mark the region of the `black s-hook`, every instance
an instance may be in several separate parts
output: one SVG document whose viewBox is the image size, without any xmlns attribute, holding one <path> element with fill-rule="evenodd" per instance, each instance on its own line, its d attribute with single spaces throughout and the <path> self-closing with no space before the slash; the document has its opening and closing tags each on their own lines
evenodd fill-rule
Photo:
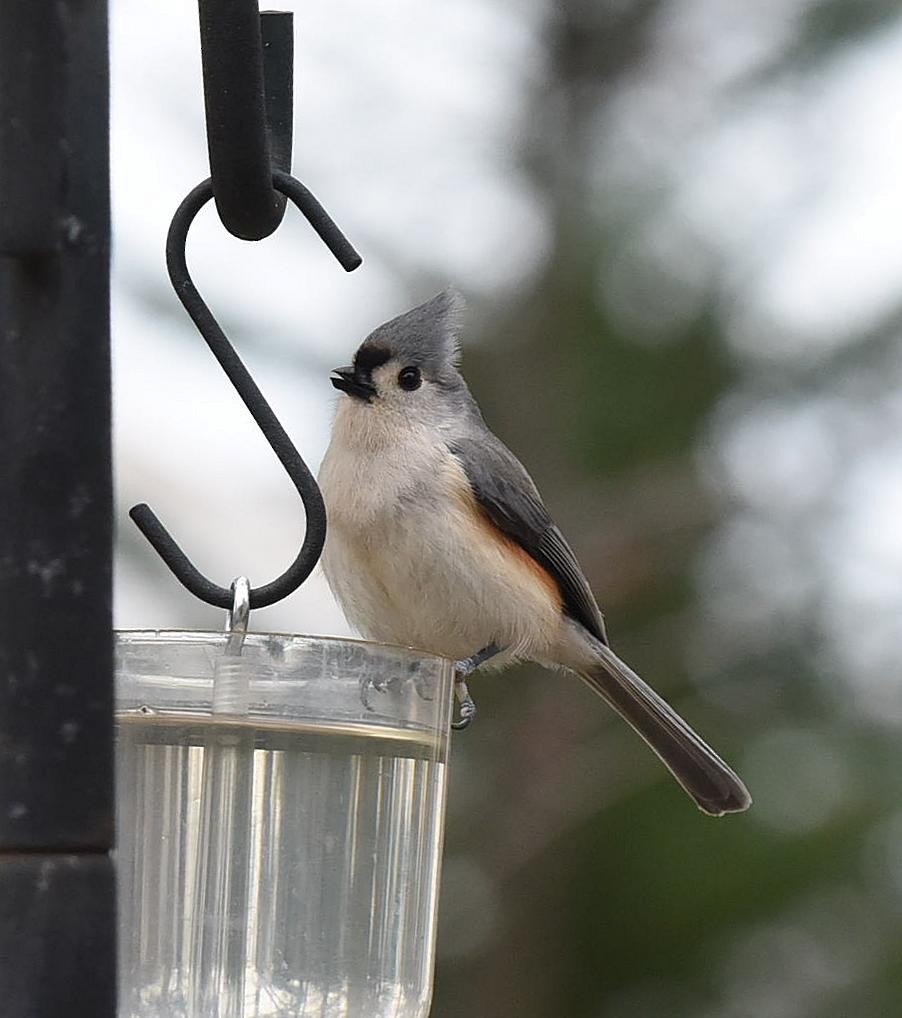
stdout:
<svg viewBox="0 0 902 1018">
<path fill-rule="evenodd" d="M 188 313 L 279 459 L 303 501 L 306 513 L 306 531 L 302 548 L 289 568 L 273 582 L 250 590 L 250 607 L 254 609 L 271 605 L 294 591 L 307 577 L 318 560 L 325 539 L 326 519 L 322 497 L 312 475 L 193 283 L 187 267 L 185 248 L 188 231 L 198 212 L 213 196 L 212 182 L 208 179 L 194 188 L 184 200 L 173 217 L 167 240 L 167 265 L 172 285 Z M 131 509 L 130 516 L 181 583 L 198 598 L 212 605 L 227 609 L 232 608 L 233 596 L 230 590 L 209 580 L 194 566 L 148 505 L 142 503 Z M 360 256 L 307 188 L 289 175 L 278 171 L 273 174 L 273 184 L 295 204 L 346 271 L 352 271 L 361 264 Z"/>
<path fill-rule="evenodd" d="M 291 15 L 263 13 L 262 43 L 256 0 L 200 0 L 205 92 L 212 175 L 185 197 L 171 221 L 166 248 L 168 274 L 178 297 L 284 467 L 304 503 L 307 526 L 303 544 L 293 563 L 275 581 L 250 589 L 249 608 L 264 608 L 291 594 L 307 577 L 320 557 L 326 534 L 326 511 L 316 481 L 197 290 L 188 272 L 185 249 L 188 231 L 199 210 L 215 195 L 222 223 L 237 236 L 254 240 L 270 234 L 281 218 L 283 195 L 293 202 L 346 271 L 354 271 L 363 260 L 308 189 L 278 166 L 291 164 Z M 133 506 L 130 516 L 179 581 L 198 598 L 219 608 L 232 609 L 234 600 L 232 589 L 213 583 L 195 567 L 147 504 Z"/>
</svg>

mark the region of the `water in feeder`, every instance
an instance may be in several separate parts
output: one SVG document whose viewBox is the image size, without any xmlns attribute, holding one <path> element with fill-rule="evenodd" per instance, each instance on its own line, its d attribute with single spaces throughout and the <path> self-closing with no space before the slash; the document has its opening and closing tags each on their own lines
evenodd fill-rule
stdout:
<svg viewBox="0 0 902 1018">
<path fill-rule="evenodd" d="M 220 633 L 121 634 L 118 640 L 118 846 L 120 910 L 120 1015 L 124 1018 L 380 1018 L 424 1018 L 429 1009 L 446 781 L 447 736 L 453 678 L 448 662 L 378 645 L 294 637 L 248 636 L 241 655 L 246 706 L 241 714 L 215 711 L 214 676 L 221 682 L 225 639 Z"/>
</svg>

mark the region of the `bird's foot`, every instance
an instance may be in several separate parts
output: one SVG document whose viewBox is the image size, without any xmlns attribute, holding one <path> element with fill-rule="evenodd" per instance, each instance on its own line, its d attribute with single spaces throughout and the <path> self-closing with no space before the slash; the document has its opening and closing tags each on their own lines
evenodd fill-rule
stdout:
<svg viewBox="0 0 902 1018">
<path fill-rule="evenodd" d="M 363 679 L 360 686 L 360 697 L 365 710 L 372 712 L 376 712 L 376 708 L 371 702 L 371 693 L 382 694 L 394 693 L 401 688 L 402 680 L 398 675 L 390 675 Z"/>
<path fill-rule="evenodd" d="M 490 658 L 499 653 L 500 647 L 493 643 L 471 656 L 455 663 L 455 693 L 460 704 L 458 721 L 452 723 L 451 727 L 456 730 L 463 730 L 469 726 L 476 715 L 477 709 L 468 689 L 466 680 L 478 667 Z"/>
<path fill-rule="evenodd" d="M 460 703 L 459 712 L 459 720 L 452 722 L 451 727 L 455 730 L 464 730 L 470 725 L 476 714 L 476 705 L 469 692 L 465 679 L 465 675 L 456 670 L 455 685 L 455 694 Z"/>
</svg>

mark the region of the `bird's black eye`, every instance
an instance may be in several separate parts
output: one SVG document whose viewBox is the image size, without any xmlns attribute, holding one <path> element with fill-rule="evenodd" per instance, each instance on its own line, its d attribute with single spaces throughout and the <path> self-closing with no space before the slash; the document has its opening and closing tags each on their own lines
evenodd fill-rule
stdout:
<svg viewBox="0 0 902 1018">
<path fill-rule="evenodd" d="M 412 391 L 420 387 L 422 380 L 420 371 L 417 367 L 409 366 L 402 369 L 399 373 L 398 378 L 398 382 L 402 389 Z"/>
</svg>

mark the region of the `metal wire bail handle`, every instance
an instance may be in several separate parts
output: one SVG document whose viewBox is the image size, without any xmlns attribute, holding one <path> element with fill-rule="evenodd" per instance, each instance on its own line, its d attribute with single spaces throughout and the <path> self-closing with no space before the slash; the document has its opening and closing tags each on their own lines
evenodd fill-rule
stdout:
<svg viewBox="0 0 902 1018">
<path fill-rule="evenodd" d="M 225 625 L 225 630 L 227 637 L 225 653 L 230 656 L 240 655 L 249 626 L 250 604 L 250 585 L 247 577 L 241 576 L 235 579 L 231 585 L 231 592 L 233 599 L 232 605 L 228 612 Z"/>
<path fill-rule="evenodd" d="M 250 702 L 250 686 L 252 666 L 242 655 L 250 613 L 249 599 L 250 587 L 246 577 L 236 577 L 231 586 L 233 604 L 228 613 L 225 628 L 226 640 L 223 654 L 215 659 L 213 672 L 212 709 L 214 715 L 246 715 Z"/>
<path fill-rule="evenodd" d="M 214 196 L 211 180 L 207 179 L 192 190 L 177 209 L 170 226 L 166 250 L 170 280 L 183 305 L 272 448 L 302 499 L 306 513 L 306 530 L 302 547 L 292 564 L 273 582 L 249 590 L 249 607 L 256 609 L 271 605 L 292 593 L 308 576 L 318 560 L 325 540 L 326 516 L 321 494 L 314 478 L 193 283 L 187 267 L 185 247 L 189 229 L 198 212 Z M 233 603 L 232 591 L 209 580 L 191 562 L 147 504 L 142 503 L 131 508 L 130 516 L 179 581 L 198 598 L 214 606 L 231 610 Z M 294 178 L 280 171 L 273 171 L 273 185 L 297 207 L 345 270 L 351 272 L 361 264 L 362 259 L 309 190 Z"/>
</svg>

